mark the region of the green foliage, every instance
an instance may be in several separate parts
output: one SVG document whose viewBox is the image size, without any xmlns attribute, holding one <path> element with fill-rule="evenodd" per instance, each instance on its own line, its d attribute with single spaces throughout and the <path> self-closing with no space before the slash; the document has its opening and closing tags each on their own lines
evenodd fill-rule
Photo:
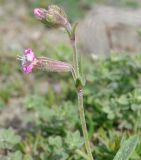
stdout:
<svg viewBox="0 0 141 160">
<path fill-rule="evenodd" d="M 121 147 L 117 153 L 114 159 L 115 160 L 128 160 L 130 155 L 132 154 L 135 149 L 135 148 L 137 145 L 138 140 L 138 136 L 133 136 L 131 137 L 122 144 Z"/>
<path fill-rule="evenodd" d="M 17 151 L 17 152 L 10 154 L 9 154 L 6 156 L 0 156 L 1 159 L 4 160 L 23 160 L 22 157 L 22 156 L 21 152 Z"/>
<path fill-rule="evenodd" d="M 15 135 L 14 131 L 11 129 L 6 129 L 8 130 L 2 129 L 0 129 L 0 149 L 11 149 L 20 142 L 20 137 L 16 135 Z"/>
<path fill-rule="evenodd" d="M 62 131 L 60 132 L 65 132 L 65 130 L 70 129 L 74 129 L 75 125 L 77 124 L 79 119 L 78 116 L 77 111 L 77 107 L 72 104 L 72 103 L 68 101 L 63 103 L 62 106 L 52 106 L 51 108 L 46 106 L 45 104 L 46 104 L 45 98 L 37 96 L 31 96 L 26 99 L 26 106 L 30 109 L 34 110 L 38 114 L 38 118 L 36 119 L 38 124 L 42 126 L 43 124 L 43 128 L 48 128 L 48 131 L 55 133 L 59 132 L 60 129 Z"/>
<path fill-rule="evenodd" d="M 82 138 L 81 137 L 79 132 L 77 131 L 73 133 L 69 132 L 67 134 L 66 140 L 65 138 L 66 143 L 71 150 L 77 149 L 81 147 L 84 143 L 84 139 Z"/>
<path fill-rule="evenodd" d="M 22 160 L 22 153 L 19 151 L 15 152 L 13 155 L 12 153 L 10 157 L 9 155 L 7 159 L 10 160 Z"/>
<path fill-rule="evenodd" d="M 84 144 L 84 140 L 83 139 L 80 135 L 79 131 L 74 132 L 70 132 L 70 131 L 75 129 L 75 126 L 79 124 L 79 119 L 77 111 L 77 107 L 70 102 L 65 102 L 60 106 L 54 106 L 50 107 L 46 106 L 46 102 L 45 98 L 41 97 L 35 95 L 30 97 L 26 98 L 26 103 L 27 109 L 36 114 L 38 114 L 38 117 L 32 120 L 37 123 L 36 124 L 38 127 L 36 132 L 40 130 L 40 132 L 38 136 L 40 137 L 38 141 L 39 143 L 36 147 L 37 153 L 39 145 L 44 151 L 43 153 L 38 153 L 39 157 L 41 156 L 43 160 L 48 158 L 53 159 L 57 159 L 61 158 L 66 159 L 72 154 Z M 36 131 L 31 132 L 34 134 L 35 132 Z M 33 144 L 32 140 L 30 143 Z M 43 136 L 44 138 L 41 137 Z"/>
<path fill-rule="evenodd" d="M 21 139 L 18 135 L 15 134 L 14 130 L 10 128 L 11 129 L 0 129 L 0 150 L 2 154 L 0 154 L 0 159 L 7 160 L 13 160 L 17 159 L 18 160 L 22 160 L 22 156 L 21 152 L 17 150 L 17 151 L 14 152 L 12 151 L 16 146 L 17 145 L 20 143 Z"/>
<path fill-rule="evenodd" d="M 122 137 L 122 132 L 118 132 L 115 130 L 124 131 L 126 135 L 128 133 L 139 132 L 141 119 L 140 116 L 140 99 L 141 91 L 139 87 L 140 85 L 141 61 L 141 57 L 139 56 L 130 57 L 126 55 L 113 55 L 105 59 L 100 59 L 96 61 L 90 60 L 88 65 L 85 60 L 83 67 L 85 69 L 85 73 L 89 73 L 86 76 L 87 84 L 86 82 L 85 97 L 85 101 L 87 119 L 89 130 L 90 137 L 92 137 L 94 133 L 98 134 L 98 138 L 94 138 L 95 150 L 96 157 L 100 160 L 107 159 L 112 160 L 118 150 L 120 146 L 120 141 Z M 44 121 L 45 123 L 49 125 L 45 127 L 51 135 L 53 134 L 55 135 L 62 134 L 62 136 L 66 133 L 66 129 L 73 130 L 78 125 L 79 121 L 75 119 L 78 117 L 75 113 L 76 113 L 76 108 L 70 102 L 68 103 L 64 102 L 63 107 L 53 106 L 52 107 L 41 111 L 41 108 L 37 108 L 42 125 Z M 65 89 L 67 93 L 62 91 L 62 94 L 66 93 L 66 99 L 71 99 L 74 103 L 74 97 L 71 89 L 68 84 Z M 65 139 L 65 142 L 70 143 L 67 148 L 73 149 L 74 142 L 70 132 L 68 133 Z M 71 118 L 62 118 L 61 113 L 68 112 L 65 116 Z M 74 115 L 77 117 L 73 119 Z M 74 127 L 67 127 L 72 125 Z M 79 140 L 77 142 L 79 145 Z M 69 123 L 65 123 L 68 121 Z"/>
<path fill-rule="evenodd" d="M 140 57 L 130 57 L 126 55 L 122 55 L 116 56 L 112 55 L 114 56 L 108 58 L 105 60 L 99 60 L 99 62 L 96 62 L 96 66 L 90 68 L 91 70 L 89 75 L 87 75 L 87 82 L 88 80 L 87 86 L 85 92 L 86 97 L 85 100 L 86 106 L 90 106 L 93 111 L 94 115 L 99 115 L 97 116 L 93 116 L 95 120 L 93 121 L 98 121 L 99 119 L 103 119 L 102 120 L 97 127 L 102 126 L 100 125 L 112 126 L 116 123 L 116 128 L 123 129 L 131 129 L 136 127 L 135 122 L 136 121 L 140 121 L 140 116 L 138 115 L 140 111 L 140 93 L 141 91 L 139 87 L 140 84 L 139 81 L 141 69 L 140 61 Z M 136 110 L 136 112 L 133 111 Z M 102 114 L 97 114 L 100 113 Z"/>
<path fill-rule="evenodd" d="M 134 56 L 132 57 L 125 54 L 120 55 L 113 55 L 106 58 L 94 60 L 91 59 L 82 61 L 84 72 L 86 75 L 86 87 L 84 91 L 84 103 L 86 114 L 86 118 L 92 147 L 94 158 L 98 160 L 113 160 L 120 147 L 125 154 L 127 148 L 125 144 L 129 146 L 131 142 L 134 149 L 135 147 L 135 142 L 134 137 L 129 138 L 129 140 L 125 140 L 125 137 L 129 137 L 135 134 L 137 135 L 141 135 L 141 91 L 140 87 L 141 69 L 141 56 Z M 69 75 L 69 74 L 60 78 L 60 75 L 56 74 L 51 76 L 46 75 L 44 71 L 41 76 L 39 73 L 35 74 L 36 82 L 36 86 L 32 83 L 28 83 L 27 79 L 25 79 L 25 86 L 23 83 L 19 83 L 21 91 L 25 91 L 21 87 L 25 88 L 30 85 L 30 92 L 21 98 L 24 99 L 24 105 L 26 108 L 28 113 L 26 119 L 23 118 L 24 123 L 28 123 L 22 134 L 21 140 L 17 141 L 13 139 L 18 136 L 14 134 L 7 135 L 5 131 L 4 135 L 10 138 L 5 138 L 7 143 L 2 144 L 7 146 L 8 153 L 3 155 L 3 159 L 14 157 L 15 159 L 30 160 L 47 160 L 45 159 L 54 160 L 82 160 L 87 158 L 84 152 L 84 141 L 82 137 L 82 133 L 79 120 L 78 110 L 76 102 L 77 98 L 73 86 L 74 85 Z M 51 56 L 58 55 L 60 60 L 71 58 L 66 54 L 65 58 L 62 53 L 70 53 L 71 51 L 66 45 L 59 45 L 60 51 L 53 50 L 58 53 Z M 139 138 L 137 147 L 131 155 L 130 160 L 141 160 L 141 138 Z M 39 89 L 37 89 L 39 84 L 46 80 L 51 81 L 47 90 L 47 94 L 40 95 Z M 55 82 L 62 88 L 58 94 L 54 89 L 54 76 L 55 78 Z M 13 83 L 9 82 L 8 86 L 12 93 L 14 90 Z M 17 135 L 21 135 L 20 131 Z M 1 150 L 5 153 L 5 149 Z M 51 57 L 57 59 L 57 57 Z"/>
</svg>

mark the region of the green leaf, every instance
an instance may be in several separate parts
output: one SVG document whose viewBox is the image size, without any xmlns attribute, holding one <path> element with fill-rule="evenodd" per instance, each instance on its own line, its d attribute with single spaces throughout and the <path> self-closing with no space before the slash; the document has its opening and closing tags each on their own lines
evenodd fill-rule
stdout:
<svg viewBox="0 0 141 160">
<path fill-rule="evenodd" d="M 114 160 L 128 160 L 131 155 L 135 149 L 137 145 L 138 140 L 138 136 L 134 135 L 135 136 L 132 136 L 122 144 L 121 148 L 120 148 L 115 157 Z"/>
<path fill-rule="evenodd" d="M 11 157 L 10 160 L 22 160 L 22 153 L 19 151 L 15 152 Z"/>
<path fill-rule="evenodd" d="M 0 129 L 0 149 L 12 149 L 15 145 L 19 143 L 21 139 L 18 135 L 15 134 L 14 130 L 10 128 L 11 129 Z"/>
<path fill-rule="evenodd" d="M 72 132 L 68 132 L 67 135 L 66 139 L 65 140 L 66 143 L 71 150 L 81 148 L 81 147 L 84 143 L 84 140 L 80 135 L 79 131 L 77 131 L 73 133 Z"/>
<path fill-rule="evenodd" d="M 124 105 L 128 105 L 129 104 L 129 100 L 127 99 L 126 95 L 122 95 L 118 100 L 119 104 Z"/>
<path fill-rule="evenodd" d="M 23 157 L 21 152 L 19 151 L 15 151 L 17 152 L 7 154 L 6 156 L 4 155 L 5 156 L 0 156 L 0 159 L 3 160 L 23 160 Z M 28 160 L 29 160 L 29 159 L 28 158 Z"/>
<path fill-rule="evenodd" d="M 76 29 L 78 25 L 78 23 L 76 23 L 72 26 L 71 37 L 72 39 L 76 37 L 75 36 Z"/>
<path fill-rule="evenodd" d="M 49 144 L 57 148 L 63 147 L 62 146 L 62 141 L 61 137 L 57 136 L 55 137 L 49 137 Z"/>
<path fill-rule="evenodd" d="M 33 158 L 29 155 L 25 155 L 23 160 L 33 160 Z"/>
<path fill-rule="evenodd" d="M 49 137 L 48 143 L 51 150 L 51 153 L 53 157 L 57 157 L 59 157 L 55 159 L 61 159 L 66 160 L 68 158 L 68 154 L 66 152 L 63 147 L 64 147 L 62 138 L 59 136 L 55 136 L 57 137 Z M 51 158 L 53 159 L 55 158 Z"/>
</svg>

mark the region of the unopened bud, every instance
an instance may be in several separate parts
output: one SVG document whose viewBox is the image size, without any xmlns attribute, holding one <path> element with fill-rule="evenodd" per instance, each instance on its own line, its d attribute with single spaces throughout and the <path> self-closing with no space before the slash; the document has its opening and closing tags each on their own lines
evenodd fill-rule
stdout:
<svg viewBox="0 0 141 160">
<path fill-rule="evenodd" d="M 44 23 L 49 27 L 66 27 L 64 28 L 68 27 L 69 22 L 68 21 L 67 17 L 65 13 L 62 9 L 55 5 L 49 5 L 47 9 L 39 8 L 34 9 L 34 14 L 37 19 Z"/>
</svg>

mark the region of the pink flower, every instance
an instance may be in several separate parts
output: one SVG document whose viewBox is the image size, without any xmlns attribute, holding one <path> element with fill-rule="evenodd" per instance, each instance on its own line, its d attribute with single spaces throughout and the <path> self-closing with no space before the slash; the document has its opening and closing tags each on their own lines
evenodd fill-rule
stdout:
<svg viewBox="0 0 141 160">
<path fill-rule="evenodd" d="M 64 62 L 55 60 L 45 57 L 36 57 L 34 53 L 30 47 L 29 49 L 25 49 L 23 56 L 18 57 L 19 61 L 20 59 L 22 63 L 22 69 L 24 73 L 28 74 L 32 72 L 34 68 L 35 69 L 41 69 L 52 72 L 72 72 L 72 73 L 75 78 L 75 72 L 73 66 L 71 64 Z"/>
<path fill-rule="evenodd" d="M 34 10 L 34 14 L 37 19 L 43 21 L 46 19 L 47 14 L 47 10 L 42 8 L 35 8 Z"/>
<path fill-rule="evenodd" d="M 34 53 L 30 47 L 29 49 L 25 49 L 24 54 L 21 58 L 20 56 L 19 58 L 22 62 L 22 68 L 24 72 L 24 73 L 28 74 L 32 72 L 33 68 L 34 68 L 38 61 L 37 58 L 36 58 Z"/>
<path fill-rule="evenodd" d="M 31 62 L 31 64 L 23 66 L 23 69 L 24 73 L 28 74 L 32 72 L 33 68 L 33 64 Z"/>
</svg>

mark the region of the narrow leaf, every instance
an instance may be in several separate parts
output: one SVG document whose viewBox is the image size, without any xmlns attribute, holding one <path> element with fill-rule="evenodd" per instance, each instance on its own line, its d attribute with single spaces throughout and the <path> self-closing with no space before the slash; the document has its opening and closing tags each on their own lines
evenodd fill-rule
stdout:
<svg viewBox="0 0 141 160">
<path fill-rule="evenodd" d="M 138 136 L 134 135 L 135 136 L 132 136 L 122 144 L 122 145 L 118 151 L 115 157 L 114 156 L 114 160 L 128 160 L 131 155 L 135 149 L 137 145 L 138 140 Z"/>
</svg>

